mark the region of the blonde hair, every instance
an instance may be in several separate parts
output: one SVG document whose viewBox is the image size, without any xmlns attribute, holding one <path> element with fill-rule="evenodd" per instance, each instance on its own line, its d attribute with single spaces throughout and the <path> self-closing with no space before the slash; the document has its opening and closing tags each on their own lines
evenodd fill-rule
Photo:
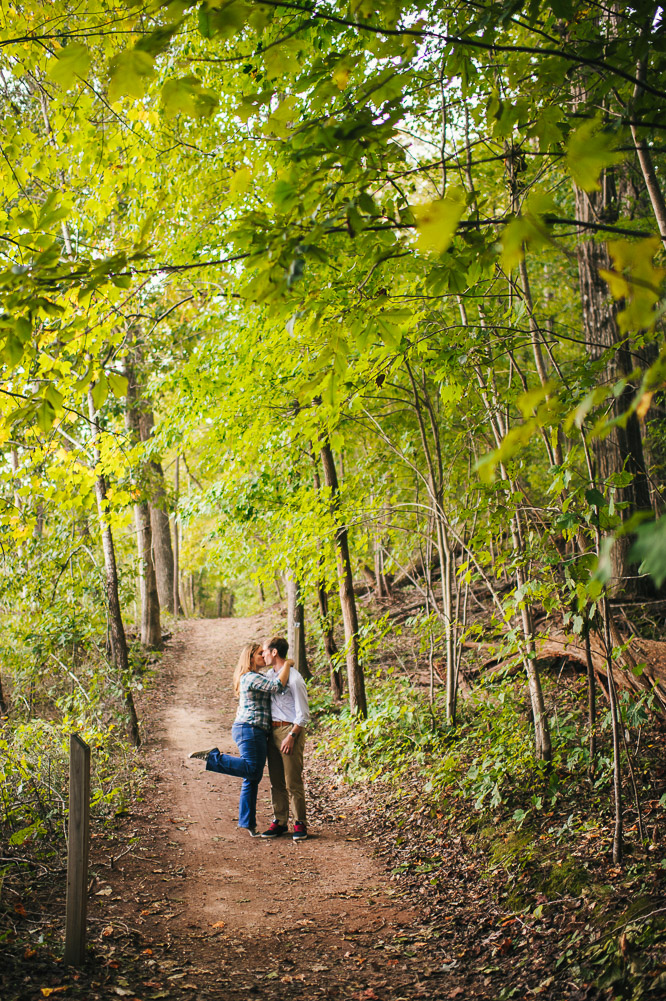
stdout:
<svg viewBox="0 0 666 1001">
<path fill-rule="evenodd" d="M 233 684 L 235 693 L 238 698 L 240 691 L 240 680 L 243 675 L 255 669 L 252 666 L 252 660 L 255 653 L 263 648 L 257 643 L 249 643 L 244 646 L 241 652 L 233 677 Z"/>
</svg>

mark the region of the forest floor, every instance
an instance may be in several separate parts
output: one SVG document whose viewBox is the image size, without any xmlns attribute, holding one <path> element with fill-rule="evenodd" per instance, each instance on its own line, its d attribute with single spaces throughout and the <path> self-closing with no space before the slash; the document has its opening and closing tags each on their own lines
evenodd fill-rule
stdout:
<svg viewBox="0 0 666 1001">
<path fill-rule="evenodd" d="M 45 942 L 28 948 L 0 973 L 2 1001 L 35 1001 L 44 997 L 156 999 L 327 998 L 355 1001 L 396 1001 L 421 998 L 527 999 L 604 998 L 613 994 L 567 975 L 566 949 L 589 929 L 582 900 L 566 898 L 551 917 L 538 908 L 533 918 L 509 911 L 492 891 L 476 852 L 452 821 L 435 831 L 416 814 L 400 821 L 388 811 L 380 787 L 357 790 L 341 783 L 326 758 L 308 756 L 309 840 L 305 841 L 252 839 L 237 827 L 238 780 L 205 771 L 203 761 L 187 759 L 188 752 L 215 745 L 234 753 L 230 732 L 235 709 L 231 676 L 242 643 L 267 636 L 273 628 L 270 611 L 250 619 L 192 620 L 180 624 L 151 686 L 141 699 L 146 776 L 141 799 L 110 826 L 95 825 L 92 843 L 88 962 L 80 972 L 65 968 Z M 15 908 L 17 914 L 44 927 L 44 911 L 52 916 L 52 937 L 61 929 L 65 894 L 61 884 Z M 260 788 L 258 821 L 262 829 L 272 820 L 267 777 Z M 437 859 L 438 882 L 428 875 Z"/>
</svg>

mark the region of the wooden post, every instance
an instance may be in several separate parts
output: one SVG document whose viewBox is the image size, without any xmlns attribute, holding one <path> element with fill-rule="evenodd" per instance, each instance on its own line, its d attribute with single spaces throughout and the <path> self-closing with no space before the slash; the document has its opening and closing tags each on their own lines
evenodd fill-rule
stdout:
<svg viewBox="0 0 666 1001">
<path fill-rule="evenodd" d="M 75 734 L 70 735 L 70 777 L 66 916 L 65 963 L 78 967 L 83 965 L 85 958 L 89 842 L 90 770 L 90 747 Z"/>
<path fill-rule="evenodd" d="M 301 646 L 300 642 L 301 628 L 301 624 L 297 619 L 294 623 L 294 658 L 293 656 L 295 670 L 300 672 L 301 664 Z"/>
</svg>

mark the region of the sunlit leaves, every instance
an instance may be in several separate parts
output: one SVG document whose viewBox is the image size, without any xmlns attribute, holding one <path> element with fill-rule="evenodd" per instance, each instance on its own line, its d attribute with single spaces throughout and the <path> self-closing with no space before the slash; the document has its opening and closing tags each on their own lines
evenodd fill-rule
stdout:
<svg viewBox="0 0 666 1001">
<path fill-rule="evenodd" d="M 662 287 L 666 272 L 664 268 L 655 267 L 653 263 L 654 258 L 661 248 L 661 242 L 658 237 L 637 241 L 610 241 L 607 247 L 616 270 L 601 270 L 600 274 L 608 283 L 613 299 L 626 301 L 626 307 L 618 313 L 618 322 L 623 333 L 651 328 L 660 316 L 655 307 L 660 300 Z"/>
<path fill-rule="evenodd" d="M 593 191 L 601 189 L 599 179 L 603 170 L 623 160 L 623 154 L 616 152 L 617 138 L 614 134 L 603 131 L 599 117 L 583 122 L 569 137 L 567 144 L 566 161 L 569 172 L 575 183 L 585 191 Z"/>
<path fill-rule="evenodd" d="M 153 56 L 147 52 L 134 48 L 120 53 L 112 58 L 109 64 L 109 77 L 108 92 L 110 101 L 114 102 L 125 96 L 142 97 L 148 83 L 155 73 Z"/>
<path fill-rule="evenodd" d="M 453 190 L 443 198 L 425 204 L 413 206 L 412 210 L 415 216 L 418 233 L 418 246 L 422 251 L 443 254 L 450 245 L 465 207 L 464 193 L 459 190 Z"/>
<path fill-rule="evenodd" d="M 526 246 L 536 249 L 544 246 L 551 241 L 544 218 L 556 208 L 550 195 L 535 192 L 527 201 L 522 213 L 510 222 L 504 229 L 501 236 L 501 256 L 502 266 L 509 272 L 523 260 Z"/>
<path fill-rule="evenodd" d="M 640 564 L 640 572 L 650 574 L 657 588 L 660 588 L 666 579 L 666 519 L 661 518 L 655 521 L 639 526 L 636 533 L 637 537 L 631 551 L 632 558 Z"/>
<path fill-rule="evenodd" d="M 79 77 L 85 77 L 89 70 L 91 61 L 90 54 L 86 46 L 77 42 L 73 42 L 56 52 L 56 56 L 50 60 L 47 66 L 47 73 L 52 80 L 66 89 L 76 84 Z"/>
<path fill-rule="evenodd" d="M 250 6 L 241 0 L 205 0 L 198 9 L 198 26 L 201 34 L 205 39 L 210 39 L 216 36 L 227 38 L 232 36 L 242 29 L 250 14 Z"/>
<path fill-rule="evenodd" d="M 191 75 L 182 78 L 167 80 L 162 89 L 162 100 L 165 117 L 169 119 L 181 114 L 187 117 L 206 117 L 212 115 L 216 108 L 218 103 L 216 95 L 202 86 L 201 81 L 196 77 Z"/>
</svg>

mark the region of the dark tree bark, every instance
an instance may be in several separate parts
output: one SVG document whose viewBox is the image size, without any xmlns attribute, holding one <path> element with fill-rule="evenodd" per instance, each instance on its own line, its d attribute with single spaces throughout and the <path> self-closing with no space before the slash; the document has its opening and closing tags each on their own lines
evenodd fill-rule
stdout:
<svg viewBox="0 0 666 1001">
<path fill-rule="evenodd" d="M 334 632 L 332 617 L 330 611 L 328 592 L 323 582 L 320 582 L 317 588 L 318 602 L 325 649 L 329 665 L 331 690 L 334 699 L 338 701 L 342 698 L 343 690 L 343 682 L 341 670 L 335 667 L 335 658 L 338 653 Z"/>
<path fill-rule="evenodd" d="M 606 245 L 590 239 L 581 241 L 578 248 L 578 265 L 581 293 L 584 333 L 588 352 L 592 360 L 599 360 L 605 352 L 609 352 L 605 365 L 604 380 L 610 385 L 630 375 L 634 367 L 630 349 L 621 336 L 616 319 L 616 307 L 612 300 L 606 283 L 600 275 L 600 269 L 613 270 Z M 606 438 L 593 442 L 597 482 L 603 489 L 613 475 L 626 470 L 634 478 L 627 487 L 616 488 L 615 500 L 629 504 L 621 513 L 625 521 L 637 510 L 651 510 L 651 502 L 640 423 L 636 414 L 630 414 L 624 426 L 616 426 Z M 576 188 L 576 203 L 577 219 L 593 222 L 613 220 L 617 215 L 617 198 L 612 173 L 605 172 L 601 191 L 588 193 Z M 639 594 L 644 592 L 644 582 L 632 574 L 627 558 L 632 541 L 629 535 L 615 541 L 611 554 L 613 581 L 610 594 L 615 595 L 621 592 Z M 628 410 L 637 387 L 628 382 L 623 391 L 613 402 L 611 416 L 619 416 Z"/>
<path fill-rule="evenodd" d="M 317 586 L 317 593 L 321 625 L 329 667 L 331 690 L 333 697 L 336 701 L 340 701 L 343 693 L 343 679 L 341 670 L 335 666 L 338 649 L 335 639 L 333 618 L 330 610 L 329 595 L 325 580 L 321 577 Z M 309 451 L 313 467 L 313 478 L 315 489 L 318 495 L 321 489 L 321 482 L 316 457 L 311 447 Z"/>
<path fill-rule="evenodd" d="M 123 624 L 118 591 L 118 580 L 114 546 L 111 529 L 106 519 L 106 483 L 102 473 L 95 482 L 95 490 L 102 541 L 105 569 L 105 578 L 112 659 L 119 672 L 124 695 L 125 706 L 128 714 L 128 734 L 133 744 L 137 747 L 141 744 L 138 721 L 131 688 L 129 684 L 130 670 L 126 637 Z M 99 466 L 101 459 L 97 438 L 99 434 L 99 426 L 91 390 L 88 390 L 89 415 L 94 437 L 94 453 L 95 465 Z"/>
<path fill-rule="evenodd" d="M 347 528 L 340 520 L 338 478 L 334 459 L 328 439 L 323 439 L 320 450 L 325 484 L 331 491 L 331 510 L 337 525 L 335 541 L 336 545 L 340 601 L 345 632 L 347 675 L 351 712 L 363 717 L 367 716 L 367 705 L 363 672 L 359 661 L 358 638 L 358 621 L 354 590 Z"/>
<path fill-rule="evenodd" d="M 6 702 L 2 685 L 2 680 L 0 676 L 0 715 L 6 715 L 8 707 Z"/>
</svg>

